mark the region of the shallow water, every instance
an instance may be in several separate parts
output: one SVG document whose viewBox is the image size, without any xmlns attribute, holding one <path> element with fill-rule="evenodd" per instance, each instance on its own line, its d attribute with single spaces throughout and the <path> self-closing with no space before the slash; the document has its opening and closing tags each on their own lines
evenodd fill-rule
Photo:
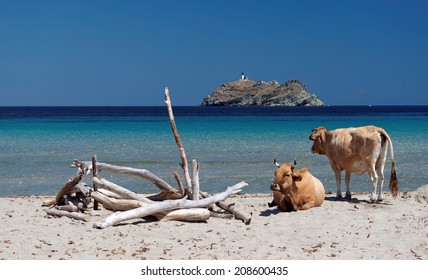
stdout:
<svg viewBox="0 0 428 280">
<path fill-rule="evenodd" d="M 325 156 L 311 154 L 312 143 L 308 138 L 313 127 L 324 126 L 329 129 L 352 126 L 375 125 L 385 128 L 393 140 L 400 190 L 413 190 L 428 183 L 426 131 L 428 131 L 428 106 L 416 107 L 333 107 L 311 108 L 215 107 L 174 107 L 175 119 L 188 159 L 196 159 L 200 164 L 200 184 L 203 191 L 218 192 L 243 180 L 250 184 L 244 191 L 268 193 L 275 167 L 272 162 L 275 157 L 279 162 L 297 160 L 299 167 L 306 167 L 323 182 L 327 191 L 336 191 L 334 175 Z M 74 159 L 89 160 L 94 153 L 101 162 L 146 169 L 161 177 L 174 186 L 173 170 L 181 171 L 179 164 L 181 160 L 164 107 L 11 107 L 0 107 L 0 195 L 33 194 L 55 194 L 77 171 L 69 166 Z M 138 192 L 151 193 L 159 191 L 156 187 L 137 178 L 129 178 L 121 175 L 101 174 L 106 178 Z M 351 191 L 370 191 L 368 175 L 352 175 Z M 385 170 L 387 187 L 391 163 L 389 155 Z M 90 176 L 84 179 L 90 183 Z"/>
</svg>

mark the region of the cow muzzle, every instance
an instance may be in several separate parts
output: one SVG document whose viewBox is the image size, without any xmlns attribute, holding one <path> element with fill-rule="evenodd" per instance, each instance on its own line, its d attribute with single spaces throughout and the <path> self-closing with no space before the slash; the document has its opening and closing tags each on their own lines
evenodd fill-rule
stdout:
<svg viewBox="0 0 428 280">
<path fill-rule="evenodd" d="M 272 183 L 270 187 L 271 190 L 274 191 L 280 191 L 280 186 L 278 184 L 274 183 Z"/>
</svg>

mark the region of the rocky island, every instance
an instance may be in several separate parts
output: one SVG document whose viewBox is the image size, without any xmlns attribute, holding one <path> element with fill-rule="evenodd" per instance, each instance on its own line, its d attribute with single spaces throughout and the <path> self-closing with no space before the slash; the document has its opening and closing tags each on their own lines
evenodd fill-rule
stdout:
<svg viewBox="0 0 428 280">
<path fill-rule="evenodd" d="M 304 84 L 297 80 L 290 80 L 281 85 L 276 81 L 267 82 L 263 81 L 256 82 L 249 80 L 243 76 L 242 80 L 222 84 L 209 95 L 204 98 L 200 106 L 326 106 L 316 95 L 309 92 Z"/>
</svg>

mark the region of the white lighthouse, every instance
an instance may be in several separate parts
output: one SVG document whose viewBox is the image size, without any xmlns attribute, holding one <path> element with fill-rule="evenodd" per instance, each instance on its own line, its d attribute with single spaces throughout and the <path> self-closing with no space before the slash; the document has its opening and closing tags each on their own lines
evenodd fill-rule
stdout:
<svg viewBox="0 0 428 280">
<path fill-rule="evenodd" d="M 246 80 L 247 78 L 244 74 L 244 72 L 241 72 L 241 80 Z"/>
</svg>

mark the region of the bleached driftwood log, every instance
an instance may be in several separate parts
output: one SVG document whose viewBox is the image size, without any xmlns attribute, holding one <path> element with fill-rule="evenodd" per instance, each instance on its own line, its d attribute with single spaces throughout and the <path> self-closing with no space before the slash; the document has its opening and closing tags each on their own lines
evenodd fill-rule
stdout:
<svg viewBox="0 0 428 280">
<path fill-rule="evenodd" d="M 123 212 L 117 212 L 107 217 L 103 220 L 99 222 L 94 223 L 93 227 L 96 228 L 102 229 L 131 219 L 140 218 L 164 211 L 168 211 L 185 208 L 197 208 L 206 207 L 211 204 L 224 200 L 230 195 L 241 191 L 243 187 L 248 186 L 248 184 L 244 182 L 241 182 L 233 186 L 227 188 L 224 192 L 211 196 L 207 198 L 195 201 L 189 200 L 185 198 L 180 199 L 176 200 L 171 200 L 153 203 L 145 207 L 142 207 L 127 211 Z"/>
<path fill-rule="evenodd" d="M 105 189 L 114 193 L 118 194 L 121 198 L 126 199 L 131 199 L 141 201 L 147 203 L 152 203 L 154 202 L 147 198 L 142 195 L 138 194 L 111 182 L 103 178 L 100 179 L 94 176 L 93 181 L 99 188 Z"/>
<path fill-rule="evenodd" d="M 86 222 L 89 221 L 89 217 L 83 213 L 75 212 L 71 212 L 52 208 L 50 209 L 45 209 L 45 212 L 50 215 L 61 217 L 63 216 L 79 220 L 86 221 Z"/>
<path fill-rule="evenodd" d="M 148 204 L 138 200 L 130 199 L 118 199 L 105 196 L 105 195 L 98 191 L 94 191 L 96 192 L 92 192 L 91 197 L 100 204 L 101 204 L 107 209 L 114 211 L 125 211 L 130 210 L 144 206 L 147 206 Z"/>
<path fill-rule="evenodd" d="M 210 216 L 210 212 L 208 209 L 200 208 L 192 208 L 190 209 L 182 209 L 171 211 L 158 212 L 151 215 L 159 220 L 166 221 L 174 220 L 181 221 L 204 221 L 208 220 Z M 141 207 L 145 207 L 149 205 L 140 201 L 129 199 L 118 199 L 107 197 L 98 191 L 92 193 L 92 198 L 98 202 L 102 205 L 107 209 L 114 211 L 126 211 L 134 209 Z"/>
<path fill-rule="evenodd" d="M 112 198 L 121 199 L 122 197 L 118 194 L 108 190 L 107 189 L 99 188 L 97 191 L 108 197 Z"/>
<path fill-rule="evenodd" d="M 164 214 L 164 212 L 159 212 L 155 214 L 155 216 L 158 220 L 165 221 L 169 221 L 173 220 L 177 221 L 196 222 L 205 221 L 209 219 L 211 215 L 209 210 L 205 208 L 191 208 L 187 209 L 182 209 L 174 210 L 168 213 Z"/>
</svg>

